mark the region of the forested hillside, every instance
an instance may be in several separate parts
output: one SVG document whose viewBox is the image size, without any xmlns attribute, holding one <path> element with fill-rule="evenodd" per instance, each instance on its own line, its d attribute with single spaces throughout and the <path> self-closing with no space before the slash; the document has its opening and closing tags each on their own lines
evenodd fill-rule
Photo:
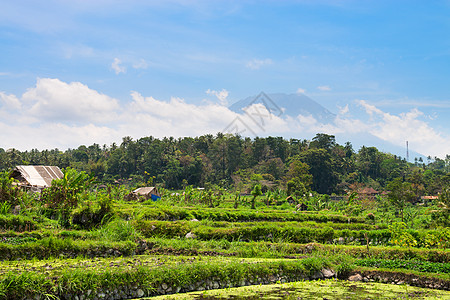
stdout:
<svg viewBox="0 0 450 300">
<path fill-rule="evenodd" d="M 34 150 L 22 152 L 14 149 L 5 150 L 0 148 L 0 170 L 7 170 L 21 164 L 31 164 L 56 165 L 62 168 L 71 167 L 94 175 L 103 182 L 108 183 L 125 181 L 134 184 L 143 183 L 162 186 L 171 189 L 178 189 L 190 185 L 201 187 L 216 185 L 227 188 L 234 188 L 243 192 L 252 188 L 252 182 L 259 182 L 265 188 L 270 189 L 281 188 L 299 192 L 314 191 L 323 194 L 341 194 L 364 187 L 371 187 L 377 190 L 386 190 L 389 184 L 394 185 L 399 181 L 416 196 L 437 194 L 443 187 L 450 184 L 450 155 L 443 159 L 430 157 L 425 161 L 416 158 L 414 163 L 409 163 L 403 158 L 388 153 L 384 153 L 373 147 L 353 148 L 350 142 L 340 145 L 336 143 L 334 135 L 318 134 L 310 141 L 294 139 L 287 140 L 280 137 L 273 137 L 249 139 L 239 136 L 219 133 L 215 136 L 205 135 L 199 137 L 171 138 L 158 139 L 150 136 L 135 140 L 126 136 L 120 145 L 114 143 L 109 146 L 95 144 L 62 151 L 57 149 L 40 151 Z"/>
</svg>

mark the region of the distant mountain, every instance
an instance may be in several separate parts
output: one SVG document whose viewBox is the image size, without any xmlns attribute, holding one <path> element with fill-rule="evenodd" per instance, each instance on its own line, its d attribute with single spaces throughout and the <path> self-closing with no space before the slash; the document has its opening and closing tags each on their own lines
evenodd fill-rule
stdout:
<svg viewBox="0 0 450 300">
<path fill-rule="evenodd" d="M 295 119 L 300 115 L 307 116 L 312 115 L 319 123 L 326 124 L 335 124 L 336 115 L 332 113 L 317 102 L 310 98 L 302 94 L 290 94 L 278 93 L 270 94 L 260 93 L 259 95 L 246 98 L 239 101 L 230 106 L 229 109 L 237 113 L 244 113 L 246 108 L 254 104 L 263 104 L 271 113 L 284 119 L 287 115 Z M 391 153 L 402 157 L 406 157 L 406 145 L 402 146 L 396 145 L 388 141 L 383 140 L 367 132 L 361 133 L 346 133 L 336 134 L 336 139 L 338 143 L 342 145 L 349 140 L 352 144 L 356 152 L 363 146 L 369 147 L 373 146 L 382 152 Z M 305 136 L 305 132 L 293 132 L 287 133 L 277 132 L 276 134 L 288 139 L 291 138 L 302 138 L 310 139 L 314 137 Z M 412 146 L 409 150 L 409 161 L 413 162 L 415 157 L 427 158 L 423 155 L 414 151 Z M 269 135 L 274 133 L 266 132 L 262 135 Z"/>
<path fill-rule="evenodd" d="M 337 116 L 310 98 L 302 94 L 290 94 L 278 93 L 270 94 L 260 93 L 259 95 L 246 98 L 239 101 L 230 106 L 230 110 L 239 113 L 243 113 L 244 109 L 254 104 L 262 104 L 274 114 L 279 116 L 286 115 L 295 118 L 299 115 L 307 116 L 312 115 L 315 119 L 321 123 L 332 123 Z"/>
</svg>

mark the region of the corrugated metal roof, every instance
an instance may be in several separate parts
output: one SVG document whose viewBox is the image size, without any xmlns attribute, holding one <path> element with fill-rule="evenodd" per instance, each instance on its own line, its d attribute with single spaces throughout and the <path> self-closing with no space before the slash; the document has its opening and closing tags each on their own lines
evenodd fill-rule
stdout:
<svg viewBox="0 0 450 300">
<path fill-rule="evenodd" d="M 45 187 L 51 186 L 52 179 L 58 179 L 63 178 L 64 175 L 60 169 L 56 166 L 37 166 L 21 165 L 16 167 L 16 171 L 20 172 L 20 175 L 26 180 L 28 184 L 32 186 Z"/>
</svg>

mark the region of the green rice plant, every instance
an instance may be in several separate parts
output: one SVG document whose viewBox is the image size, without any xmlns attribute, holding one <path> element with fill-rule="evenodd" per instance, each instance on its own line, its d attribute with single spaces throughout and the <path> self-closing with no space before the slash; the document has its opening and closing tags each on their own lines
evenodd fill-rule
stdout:
<svg viewBox="0 0 450 300">
<path fill-rule="evenodd" d="M 1 215 L 5 215 L 9 214 L 11 208 L 11 204 L 9 202 L 5 201 L 0 203 L 0 213 Z"/>
<path fill-rule="evenodd" d="M 362 259 L 355 262 L 356 265 L 361 266 L 381 268 L 398 269 L 404 269 L 413 270 L 421 272 L 440 273 L 450 273 L 450 263 L 431 262 L 418 260 L 417 259 L 411 260 L 400 260 L 378 259 Z"/>
<path fill-rule="evenodd" d="M 311 276 L 312 276 L 318 272 L 320 272 L 324 267 L 328 267 L 330 265 L 329 264 L 325 258 L 321 256 L 312 256 L 302 259 L 301 261 L 307 273 Z"/>
<path fill-rule="evenodd" d="M 64 239 L 53 237 L 47 237 L 42 239 L 33 241 L 30 239 L 25 243 L 10 244 L 8 243 L 0 243 L 0 260 L 32 259 L 31 258 L 43 259 L 62 256 L 67 257 L 88 256 L 92 257 L 97 256 L 109 256 L 119 254 L 125 256 L 129 256 L 135 253 L 137 246 L 135 242 L 128 241 L 116 242 L 97 240 L 82 240 L 75 241 L 69 238 Z"/>
<path fill-rule="evenodd" d="M 355 269 L 355 259 L 351 256 L 347 254 L 339 254 L 331 257 L 333 268 L 335 272 L 337 277 L 341 278 L 345 278 L 349 273 Z"/>
<path fill-rule="evenodd" d="M 35 230 L 40 227 L 38 223 L 31 218 L 27 216 L 19 215 L 1 215 L 0 213 L 0 229 L 3 230 L 11 230 L 20 232 L 29 231 Z"/>
<path fill-rule="evenodd" d="M 7 237 L 9 238 L 4 237 L 4 238 L 0 240 L 1 243 L 7 243 L 13 245 L 17 245 L 24 244 L 29 242 L 33 242 L 39 240 L 34 237 L 30 237 L 24 236 L 26 237 Z"/>
<path fill-rule="evenodd" d="M 130 221 L 126 221 L 121 219 L 116 219 L 98 229 L 97 234 L 100 238 L 109 241 L 117 242 L 118 241 L 136 241 L 142 239 L 141 235 L 136 229 Z"/>
<path fill-rule="evenodd" d="M 232 210 L 221 208 L 207 208 L 201 207 L 185 208 L 163 204 L 154 204 L 153 202 L 151 207 L 140 207 L 140 212 L 137 219 L 150 220 L 190 220 L 194 218 L 200 220 L 204 220 L 236 222 L 263 221 L 281 221 L 295 221 L 299 222 L 306 221 L 314 221 L 318 223 L 326 223 L 326 222 L 351 224 L 358 223 L 367 223 L 364 217 L 348 217 L 335 212 L 297 212 L 282 210 L 270 210 L 258 208 L 257 211 L 248 209 L 244 210 Z M 128 207 L 116 210 L 119 215 L 124 214 L 130 215 L 130 209 Z"/>
</svg>

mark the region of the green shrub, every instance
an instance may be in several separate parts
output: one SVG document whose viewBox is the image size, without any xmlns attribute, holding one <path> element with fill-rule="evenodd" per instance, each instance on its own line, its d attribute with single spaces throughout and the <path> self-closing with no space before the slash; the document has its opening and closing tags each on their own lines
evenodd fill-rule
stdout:
<svg viewBox="0 0 450 300">
<path fill-rule="evenodd" d="M 309 276 L 312 276 L 318 272 L 320 272 L 324 267 L 328 267 L 328 264 L 324 257 L 314 256 L 313 257 L 309 257 L 302 259 L 302 263 L 306 271 Z"/>
<path fill-rule="evenodd" d="M 104 240 L 115 242 L 122 241 L 136 241 L 141 239 L 141 235 L 135 228 L 131 222 L 120 219 L 115 219 L 98 229 L 97 233 L 100 238 Z"/>
<path fill-rule="evenodd" d="M 94 182 L 94 178 L 83 171 L 81 172 L 71 168 L 64 169 L 64 177 L 60 179 L 54 179 L 51 186 L 43 190 L 42 195 L 42 202 L 50 209 L 57 210 L 59 214 L 60 224 L 66 227 L 70 226 L 70 211 L 77 207 L 85 193 Z"/>
<path fill-rule="evenodd" d="M 407 227 L 405 223 L 401 222 L 394 222 L 389 228 L 392 237 L 391 242 L 392 244 L 397 245 L 404 247 L 413 247 L 418 245 L 417 240 L 410 233 L 406 231 Z"/>
<path fill-rule="evenodd" d="M 191 231 L 191 224 L 184 221 L 175 222 L 155 221 L 151 221 L 139 220 L 135 223 L 137 229 L 146 237 L 184 237 L 187 233 Z"/>
<path fill-rule="evenodd" d="M 333 267 L 337 277 L 342 278 L 344 278 L 349 275 L 351 271 L 355 270 L 355 259 L 351 256 L 347 254 L 339 254 L 337 255 L 332 257 Z"/>
<path fill-rule="evenodd" d="M 89 202 L 77 209 L 72 212 L 72 224 L 79 228 L 86 229 L 91 229 L 101 224 L 109 221 L 109 218 L 112 218 L 113 215 L 112 202 L 111 198 L 107 195 L 100 193 L 96 195 L 98 200 L 97 201 L 98 205 L 94 205 Z"/>
</svg>

